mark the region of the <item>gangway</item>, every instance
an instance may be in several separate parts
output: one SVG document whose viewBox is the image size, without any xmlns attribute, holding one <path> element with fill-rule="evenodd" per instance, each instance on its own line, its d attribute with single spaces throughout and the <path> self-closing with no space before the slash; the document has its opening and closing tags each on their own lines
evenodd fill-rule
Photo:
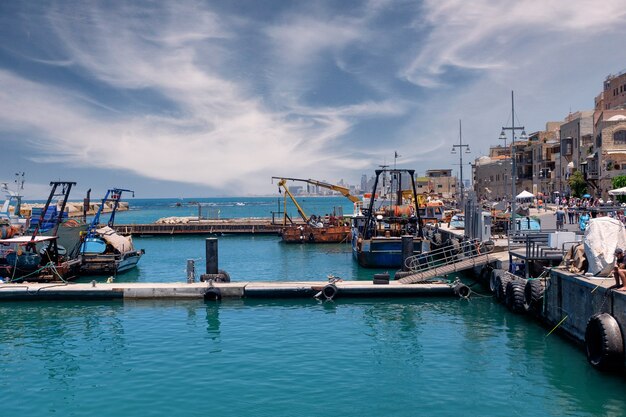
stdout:
<svg viewBox="0 0 626 417">
<path fill-rule="evenodd" d="M 433 278 L 469 269 L 478 266 L 484 265 L 490 262 L 490 255 L 495 247 L 491 244 L 486 244 L 475 239 L 452 244 L 434 250 L 409 257 L 406 259 L 405 264 L 410 274 L 398 280 L 404 284 L 410 284 L 423 282 Z"/>
</svg>

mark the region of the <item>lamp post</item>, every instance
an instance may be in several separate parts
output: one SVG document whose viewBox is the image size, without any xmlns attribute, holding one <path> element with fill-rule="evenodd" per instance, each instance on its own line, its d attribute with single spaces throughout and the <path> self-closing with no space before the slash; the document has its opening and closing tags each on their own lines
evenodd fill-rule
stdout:
<svg viewBox="0 0 626 417">
<path fill-rule="evenodd" d="M 516 177 L 517 175 L 515 149 L 515 130 L 521 130 L 520 140 L 526 140 L 527 137 L 524 126 L 515 126 L 514 97 L 514 93 L 512 90 L 511 95 L 512 104 L 511 121 L 511 127 L 502 127 L 502 131 L 499 139 L 506 138 L 505 130 L 510 130 L 512 135 L 512 140 L 511 144 L 512 152 L 511 151 L 512 165 L 511 180 L 512 184 L 511 189 L 512 189 L 511 216 L 511 226 L 512 230 L 516 230 L 516 226 L 514 218 L 516 209 Z"/>
<path fill-rule="evenodd" d="M 463 171 L 463 161 L 462 157 L 463 153 L 463 148 L 466 148 L 465 153 L 470 153 L 469 145 L 462 143 L 462 129 L 461 120 L 459 120 L 459 145 L 452 145 L 451 153 L 456 155 L 456 148 L 459 148 L 459 156 L 460 160 L 459 164 L 460 168 L 460 207 L 463 207 L 464 195 Z"/>
</svg>

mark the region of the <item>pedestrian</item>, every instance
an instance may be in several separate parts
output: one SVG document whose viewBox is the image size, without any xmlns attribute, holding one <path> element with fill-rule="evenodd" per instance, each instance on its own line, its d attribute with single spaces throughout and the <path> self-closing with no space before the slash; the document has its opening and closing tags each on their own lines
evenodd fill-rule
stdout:
<svg viewBox="0 0 626 417">
<path fill-rule="evenodd" d="M 555 211 L 556 221 L 556 229 L 558 230 L 562 230 L 563 228 L 564 223 L 565 219 L 565 213 L 562 206 L 559 206 L 556 212 Z"/>
</svg>

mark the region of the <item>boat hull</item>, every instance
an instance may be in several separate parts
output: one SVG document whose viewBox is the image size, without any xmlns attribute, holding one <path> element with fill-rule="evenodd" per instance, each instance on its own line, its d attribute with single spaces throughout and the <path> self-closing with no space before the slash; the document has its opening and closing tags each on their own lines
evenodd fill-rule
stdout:
<svg viewBox="0 0 626 417">
<path fill-rule="evenodd" d="M 328 226 L 317 228 L 311 227 L 308 225 L 297 225 L 293 226 L 287 227 L 282 230 L 282 240 L 287 243 L 338 243 L 349 242 L 351 237 L 351 230 L 350 226 Z"/>
<path fill-rule="evenodd" d="M 353 240 L 352 252 L 354 257 L 360 266 L 367 268 L 400 268 L 403 262 L 402 253 L 402 237 L 375 237 L 370 239 L 361 239 Z M 429 251 L 428 243 L 416 237 L 413 242 L 413 255 L 418 255 L 424 251 Z"/>
<path fill-rule="evenodd" d="M 82 254 L 81 272 L 82 274 L 91 275 L 114 274 L 125 272 L 135 267 L 143 254 L 143 250 L 135 250 L 117 254 Z"/>
</svg>

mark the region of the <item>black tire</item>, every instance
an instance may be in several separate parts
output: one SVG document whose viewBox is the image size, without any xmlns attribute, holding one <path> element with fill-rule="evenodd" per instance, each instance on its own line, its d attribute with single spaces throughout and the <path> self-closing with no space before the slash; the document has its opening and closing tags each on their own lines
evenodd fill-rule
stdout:
<svg viewBox="0 0 626 417">
<path fill-rule="evenodd" d="M 322 290 L 322 294 L 326 299 L 327 300 L 333 300 L 337 294 L 338 292 L 338 288 L 333 284 L 327 284 Z"/>
<path fill-rule="evenodd" d="M 486 266 L 482 268 L 479 277 L 479 282 L 483 283 L 489 280 L 491 275 L 491 268 Z"/>
<path fill-rule="evenodd" d="M 503 273 L 496 278 L 496 283 L 495 294 L 497 299 L 502 302 L 505 302 L 507 284 L 515 278 L 511 274 Z"/>
<path fill-rule="evenodd" d="M 525 304 L 525 291 L 526 279 L 514 279 L 516 280 L 509 281 L 506 286 L 505 303 L 509 310 L 516 314 L 526 313 Z"/>
<path fill-rule="evenodd" d="M 529 279 L 526 284 L 524 292 L 525 296 L 525 307 L 527 311 L 538 312 L 541 310 L 542 303 L 541 302 L 543 298 L 545 290 L 545 281 L 542 279 Z"/>
<path fill-rule="evenodd" d="M 220 289 L 215 287 L 210 287 L 212 288 L 208 288 L 204 294 L 204 297 L 203 297 L 205 301 L 218 301 L 222 299 L 222 297 Z"/>
<path fill-rule="evenodd" d="M 499 276 L 503 275 L 505 271 L 502 269 L 493 269 L 490 275 L 489 286 L 489 287 L 492 293 L 496 293 L 496 280 Z"/>
<path fill-rule="evenodd" d="M 587 323 L 585 335 L 585 345 L 587 357 L 590 364 L 596 368 L 604 371 L 611 370 L 618 370 L 622 368 L 624 355 L 624 345 L 621 331 L 618 323 L 609 313 L 600 313 L 591 317 Z"/>
<path fill-rule="evenodd" d="M 461 298 L 465 299 L 469 299 L 471 294 L 471 290 L 468 286 L 460 282 L 455 285 L 453 289 L 455 294 Z"/>
</svg>

